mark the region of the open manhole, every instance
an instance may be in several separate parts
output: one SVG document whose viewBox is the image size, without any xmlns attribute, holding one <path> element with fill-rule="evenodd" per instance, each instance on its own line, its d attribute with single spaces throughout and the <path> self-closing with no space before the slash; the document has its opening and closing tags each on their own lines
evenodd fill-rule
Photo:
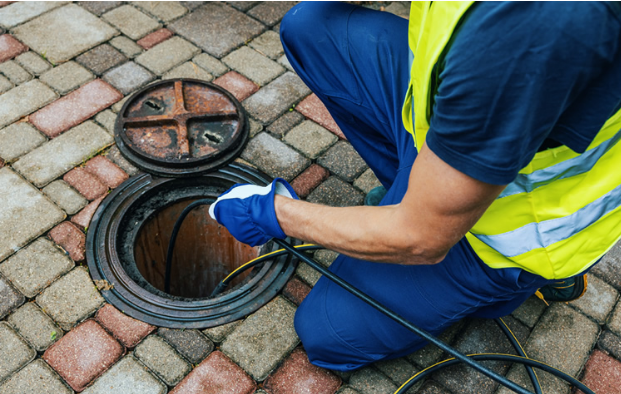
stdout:
<svg viewBox="0 0 621 394">
<path fill-rule="evenodd" d="M 249 260 L 279 248 L 271 243 L 254 248 L 236 241 L 227 230 L 208 216 L 208 205 L 195 208 L 184 221 L 175 244 L 170 289 L 167 293 L 164 288 L 167 249 L 173 227 L 182 210 L 193 201 L 204 199 L 213 201 L 236 183 L 268 184 L 272 179 L 253 168 L 231 162 L 240 152 L 248 138 L 245 116 L 239 104 L 229 93 L 214 85 L 194 80 L 172 80 L 153 84 L 136 93 L 126 102 L 117 119 L 115 137 L 123 155 L 146 172 L 130 178 L 106 197 L 94 215 L 87 234 L 86 255 L 90 273 L 94 280 L 106 280 L 110 285 L 101 291 L 105 299 L 126 314 L 155 325 L 176 328 L 207 328 L 236 320 L 254 311 L 272 299 L 284 286 L 295 270 L 297 264 L 288 256 L 278 257 L 241 275 L 232 282 L 227 291 L 215 297 L 209 297 L 216 285 L 229 273 Z"/>
</svg>

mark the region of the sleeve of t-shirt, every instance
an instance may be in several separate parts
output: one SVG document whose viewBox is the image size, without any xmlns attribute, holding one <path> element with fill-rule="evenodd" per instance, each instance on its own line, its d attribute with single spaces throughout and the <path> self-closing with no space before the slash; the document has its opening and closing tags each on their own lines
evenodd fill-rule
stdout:
<svg viewBox="0 0 621 394">
<path fill-rule="evenodd" d="M 551 137 L 577 151 L 584 150 L 594 135 L 586 137 L 577 133 L 558 133 L 557 126 L 565 111 L 575 103 L 603 71 L 610 67 L 619 45 L 619 22 L 605 5 L 586 2 L 482 2 L 473 6 L 464 17 L 440 66 L 439 81 L 433 103 L 426 143 L 433 152 L 451 166 L 476 179 L 498 185 L 507 184 L 514 180 L 517 174 L 532 158 L 547 137 Z"/>
</svg>

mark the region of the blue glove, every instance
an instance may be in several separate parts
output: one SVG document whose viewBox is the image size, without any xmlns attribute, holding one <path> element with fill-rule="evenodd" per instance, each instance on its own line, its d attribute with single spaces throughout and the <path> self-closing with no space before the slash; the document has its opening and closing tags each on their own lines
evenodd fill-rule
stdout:
<svg viewBox="0 0 621 394">
<path fill-rule="evenodd" d="M 241 242 L 254 246 L 264 244 L 272 238 L 285 239 L 286 235 L 281 228 L 277 220 L 274 204 L 275 193 L 291 198 L 299 199 L 293 189 L 284 179 L 276 178 L 272 183 L 264 187 L 250 184 L 237 184 L 224 193 L 209 207 L 209 215 L 220 224 L 226 227 L 233 236 Z"/>
</svg>

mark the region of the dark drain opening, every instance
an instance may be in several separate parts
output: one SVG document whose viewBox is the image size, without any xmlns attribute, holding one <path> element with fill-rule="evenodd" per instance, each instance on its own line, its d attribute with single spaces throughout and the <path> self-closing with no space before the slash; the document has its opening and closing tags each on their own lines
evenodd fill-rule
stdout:
<svg viewBox="0 0 621 394">
<path fill-rule="evenodd" d="M 251 247 L 238 241 L 223 227 L 208 216 L 208 205 L 194 208 L 183 222 L 175 244 L 171 274 L 171 285 L 169 294 L 186 298 L 201 298 L 208 297 L 220 281 L 239 266 L 259 256 L 260 252 L 259 247 Z M 138 232 L 134 248 L 134 256 L 137 267 L 143 278 L 160 291 L 164 291 L 166 259 L 167 249 L 174 224 L 185 207 L 195 200 L 185 200 L 164 208 L 148 218 Z M 249 272 L 241 275 L 232 282 L 232 287 L 239 284 L 248 276 Z"/>
</svg>

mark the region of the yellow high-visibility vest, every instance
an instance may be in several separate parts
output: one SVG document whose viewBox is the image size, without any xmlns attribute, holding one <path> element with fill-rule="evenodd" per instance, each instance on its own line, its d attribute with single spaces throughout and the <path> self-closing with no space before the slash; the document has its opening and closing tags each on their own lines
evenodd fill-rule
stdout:
<svg viewBox="0 0 621 394">
<path fill-rule="evenodd" d="M 504 190 L 465 237 L 479 257 L 491 268 L 518 267 L 548 279 L 562 279 L 581 273 L 598 261 L 621 237 L 621 143 L 621 110 L 608 119 L 584 153 L 576 153 L 564 145 L 536 153 L 532 160 Z M 429 126 L 432 89 L 431 85 L 433 68 L 442 54 L 461 18 L 474 2 L 412 2 L 409 26 L 409 44 L 412 57 L 410 84 L 403 108 L 404 126 L 413 136 L 418 150 L 424 142 Z"/>
</svg>

